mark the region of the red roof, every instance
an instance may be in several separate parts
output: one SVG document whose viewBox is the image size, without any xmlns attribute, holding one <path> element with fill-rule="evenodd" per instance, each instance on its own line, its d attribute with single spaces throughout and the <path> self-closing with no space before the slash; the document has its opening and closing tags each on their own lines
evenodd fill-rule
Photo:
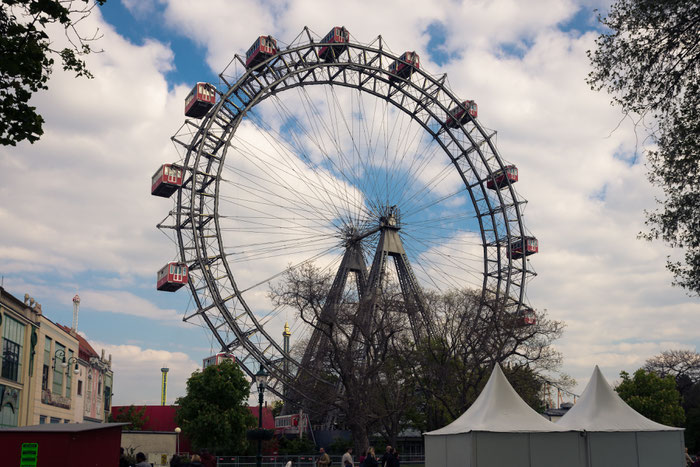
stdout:
<svg viewBox="0 0 700 467">
<path fill-rule="evenodd" d="M 147 420 L 142 429 L 145 431 L 174 431 L 176 425 L 175 420 L 175 416 L 178 406 L 174 406 L 147 405 L 134 407 L 139 410 L 145 406 L 145 411 L 144 416 Z M 268 429 L 274 429 L 274 419 L 270 407 L 263 407 L 263 428 Z M 123 410 L 127 410 L 129 406 L 112 406 L 112 415 L 114 416 Z M 257 419 L 259 411 L 259 406 L 249 407 L 251 414 Z"/>
<path fill-rule="evenodd" d="M 89 361 L 90 356 L 98 357 L 99 359 L 99 354 L 95 351 L 85 338 L 76 332 L 75 334 L 71 333 L 71 328 L 60 324 L 56 323 L 57 326 L 69 334 L 77 339 L 79 343 L 79 357 L 85 361 Z"/>
</svg>

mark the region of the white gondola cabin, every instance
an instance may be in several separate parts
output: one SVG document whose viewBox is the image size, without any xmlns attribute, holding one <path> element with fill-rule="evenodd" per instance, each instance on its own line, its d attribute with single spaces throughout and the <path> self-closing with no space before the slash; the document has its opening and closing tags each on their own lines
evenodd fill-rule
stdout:
<svg viewBox="0 0 700 467">
<path fill-rule="evenodd" d="M 177 290 L 188 283 L 188 269 L 187 264 L 175 262 L 170 262 L 163 267 L 157 274 L 157 290 L 173 292 Z"/>
<path fill-rule="evenodd" d="M 320 41 L 323 43 L 328 43 L 333 45 L 325 45 L 320 48 L 319 53 L 320 58 L 326 61 L 335 61 L 339 55 L 347 49 L 347 44 L 349 41 L 349 33 L 347 29 L 343 27 L 335 27 Z"/>
<path fill-rule="evenodd" d="M 271 36 L 260 36 L 248 50 L 246 53 L 246 68 L 248 69 L 255 66 L 273 56 L 277 54 L 278 50 L 276 40 Z"/>
<path fill-rule="evenodd" d="M 185 99 L 185 116 L 195 118 L 201 118 L 206 115 L 209 110 L 216 102 L 216 94 L 214 86 L 208 83 L 198 82 L 193 88 Z"/>
<path fill-rule="evenodd" d="M 492 178 L 487 181 L 487 188 L 494 190 L 501 189 L 504 187 L 508 186 L 508 183 L 516 183 L 518 180 L 518 171 L 516 166 L 512 165 L 509 165 L 497 171 L 493 174 Z"/>
<path fill-rule="evenodd" d="M 514 242 L 510 246 L 510 253 L 512 259 L 518 259 L 534 254 L 538 252 L 538 240 L 534 237 L 525 237 Z"/>
<path fill-rule="evenodd" d="M 151 192 L 153 196 L 165 197 L 169 197 L 182 186 L 183 178 L 183 168 L 173 164 L 164 164 L 156 171 L 152 178 L 152 185 Z"/>
<path fill-rule="evenodd" d="M 478 107 L 475 101 L 471 100 L 467 100 L 462 103 L 461 106 L 457 106 L 450 110 L 449 115 L 446 121 L 446 126 L 453 128 L 458 128 L 460 124 L 466 123 L 472 118 L 477 118 L 478 114 Z"/>
<path fill-rule="evenodd" d="M 420 60 L 419 55 L 415 52 L 407 51 L 399 57 L 399 59 L 392 62 L 389 66 L 389 77 L 392 82 L 401 79 L 406 79 L 410 78 L 414 70 L 420 69 Z"/>
</svg>

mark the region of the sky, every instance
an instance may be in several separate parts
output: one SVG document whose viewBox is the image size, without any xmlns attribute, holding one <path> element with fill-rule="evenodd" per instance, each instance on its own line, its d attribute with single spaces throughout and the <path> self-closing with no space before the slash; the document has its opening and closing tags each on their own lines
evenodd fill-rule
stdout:
<svg viewBox="0 0 700 467">
<path fill-rule="evenodd" d="M 169 294 L 155 291 L 156 270 L 176 257 L 176 245 L 155 227 L 172 209 L 172 201 L 149 196 L 150 177 L 161 164 L 178 160 L 179 154 L 169 138 L 183 125 L 183 100 L 196 81 L 214 82 L 236 54 L 242 55 L 259 35 L 271 34 L 284 44 L 292 42 L 305 26 L 322 37 L 331 27 L 344 25 L 358 42 L 369 43 L 379 35 L 393 51 L 414 50 L 420 54 L 422 68 L 434 75 L 446 74 L 453 93 L 479 102 L 479 122 L 498 131 L 497 145 L 503 158 L 519 168 L 518 194 L 528 202 L 524 210 L 525 225 L 539 240 L 539 253 L 530 259 L 537 276 L 526 287 L 530 304 L 567 324 L 563 336 L 554 345 L 563 355 L 562 371 L 575 378 L 579 395 L 597 364 L 611 382 L 623 371 L 633 372 L 650 357 L 668 349 L 697 349 L 700 300 L 675 287 L 665 267 L 666 257 L 679 255 L 662 244 L 637 239 L 644 227 L 644 210 L 654 209 L 660 192 L 647 182 L 644 157 L 645 139 L 610 103 L 610 96 L 591 90 L 584 80 L 590 70 L 587 54 L 599 32 L 595 10 L 605 11 L 609 2 L 564 0 L 520 1 L 350 1 L 333 5 L 313 0 L 261 1 L 110 0 L 79 25 L 87 36 L 99 30 L 98 52 L 86 58 L 95 79 L 79 79 L 55 67 L 47 90 L 36 94 L 32 101 L 46 121 L 40 142 L 0 148 L 0 274 L 3 288 L 21 299 L 26 292 L 42 305 L 43 313 L 55 322 L 71 325 L 73 294 L 81 294 L 79 329 L 96 349 L 112 355 L 115 376 L 113 405 L 159 403 L 161 366 L 169 367 L 168 403 L 184 394 L 186 377 L 202 365 L 202 359 L 217 351 L 206 328 L 181 321 L 192 305 L 187 289 Z M 269 331 L 278 336 L 289 314 L 279 315 L 269 322 Z M 265 277 L 265 263 L 246 265 L 251 277 Z"/>
</svg>

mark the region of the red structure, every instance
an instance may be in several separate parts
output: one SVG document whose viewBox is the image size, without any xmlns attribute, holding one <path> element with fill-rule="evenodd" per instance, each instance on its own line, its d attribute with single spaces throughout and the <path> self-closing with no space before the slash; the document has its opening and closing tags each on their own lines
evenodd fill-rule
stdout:
<svg viewBox="0 0 700 467">
<path fill-rule="evenodd" d="M 32 460 L 36 459 L 36 467 L 113 467 L 118 465 L 121 441 L 122 423 L 72 423 L 68 424 L 50 424 L 0 429 L 0 452 L 2 456 L 1 466 L 35 465 Z"/>
<path fill-rule="evenodd" d="M 276 40 L 271 36 L 260 36 L 248 50 L 246 53 L 246 61 L 245 65 L 247 69 L 255 66 L 269 58 L 277 54 L 278 50 Z"/>
<path fill-rule="evenodd" d="M 188 280 L 188 269 L 187 264 L 175 262 L 170 262 L 163 267 L 158 273 L 157 278 L 157 290 L 173 292 L 187 284 Z"/>
<path fill-rule="evenodd" d="M 458 128 L 460 124 L 463 124 L 467 122 L 472 118 L 477 118 L 478 114 L 478 107 L 475 101 L 471 100 L 463 101 L 462 106 L 458 106 L 450 110 L 449 115 L 445 123 L 447 127 Z"/>
<path fill-rule="evenodd" d="M 137 411 L 144 409 L 142 431 L 161 432 L 174 433 L 177 426 L 175 418 L 178 406 L 144 405 L 146 406 L 134 406 Z M 275 425 L 274 417 L 270 408 L 266 406 L 263 409 L 263 421 L 262 426 L 266 429 L 274 429 Z M 183 433 L 179 433 L 179 442 L 180 452 L 192 452 L 191 442 Z M 127 411 L 131 406 L 112 406 L 112 417 L 115 418 L 123 411 Z M 249 406 L 249 410 L 256 420 L 255 425 L 257 427 L 258 406 L 253 407 Z"/>
<path fill-rule="evenodd" d="M 187 117 L 200 118 L 206 115 L 216 102 L 216 94 L 214 86 L 208 83 L 198 82 L 189 93 L 185 100 L 185 114 Z"/>
<path fill-rule="evenodd" d="M 338 45 L 327 45 L 320 48 L 319 53 L 320 58 L 326 61 L 333 61 L 343 52 L 347 49 L 347 44 L 349 41 L 349 31 L 343 27 L 335 27 L 320 41 L 323 43 L 340 44 Z"/>
<path fill-rule="evenodd" d="M 517 316 L 517 321 L 518 325 L 523 326 L 530 326 L 536 324 L 536 316 L 534 311 L 530 308 L 525 308 L 518 311 Z"/>
<path fill-rule="evenodd" d="M 410 77 L 415 69 L 420 69 L 420 60 L 419 55 L 415 52 L 407 51 L 399 57 L 399 59 L 392 62 L 389 66 L 389 76 L 391 83 L 400 79 L 406 79 Z"/>
<path fill-rule="evenodd" d="M 500 189 L 507 186 L 509 181 L 511 184 L 518 182 L 518 171 L 516 166 L 512 165 L 509 165 L 493 173 L 493 177 L 487 181 L 487 188 L 494 190 Z"/>
<path fill-rule="evenodd" d="M 156 171 L 152 178 L 152 196 L 169 197 L 182 186 L 183 176 L 183 168 L 173 164 L 164 164 Z"/>
<path fill-rule="evenodd" d="M 534 254 L 538 252 L 538 240 L 534 237 L 524 237 L 524 238 L 515 242 L 511 243 L 510 248 L 511 259 L 519 259 L 529 255 Z M 525 250 L 523 250 L 523 242 L 525 245 Z"/>
</svg>

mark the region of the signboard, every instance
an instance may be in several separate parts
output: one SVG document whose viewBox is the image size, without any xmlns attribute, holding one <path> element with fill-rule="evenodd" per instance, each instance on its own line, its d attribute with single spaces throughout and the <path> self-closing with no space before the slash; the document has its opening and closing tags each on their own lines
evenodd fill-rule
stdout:
<svg viewBox="0 0 700 467">
<path fill-rule="evenodd" d="M 38 451 L 38 443 L 22 443 L 21 448 L 20 467 L 37 467 Z"/>
</svg>

